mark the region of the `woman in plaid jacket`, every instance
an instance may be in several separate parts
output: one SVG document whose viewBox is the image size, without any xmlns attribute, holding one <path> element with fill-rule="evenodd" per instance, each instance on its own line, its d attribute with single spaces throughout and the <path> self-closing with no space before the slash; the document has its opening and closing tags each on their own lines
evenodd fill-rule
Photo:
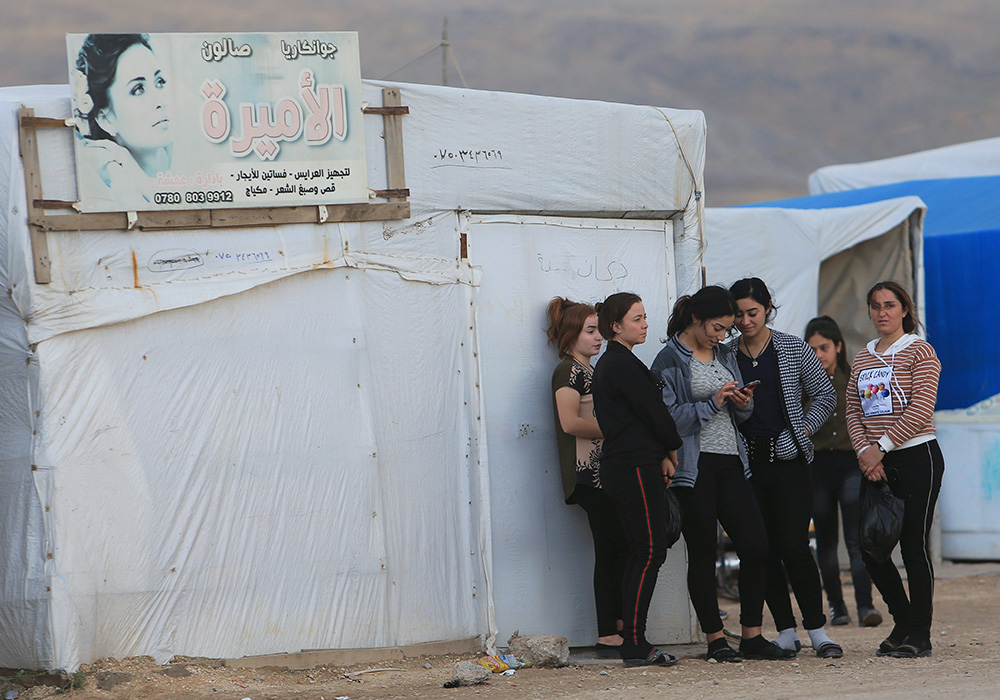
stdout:
<svg viewBox="0 0 1000 700">
<path fill-rule="evenodd" d="M 812 513 L 812 487 L 809 466 L 815 454 L 810 437 L 826 422 L 837 406 L 833 385 L 812 349 L 797 337 L 770 329 L 767 324 L 774 316 L 775 306 L 765 283 L 758 278 L 747 278 L 734 283 L 729 289 L 737 303 L 736 325 L 742 334 L 732 343 L 744 381 L 761 381 L 754 394 L 754 414 L 738 428 L 748 447 L 752 483 L 763 515 L 768 536 L 769 556 L 766 600 L 779 632 L 776 644 L 793 651 L 801 648 L 787 588 L 790 582 L 817 657 L 840 658 L 844 651 L 826 635 L 820 575 L 809 545 L 808 529 Z M 811 399 L 808 410 L 803 409 L 803 395 Z"/>
</svg>

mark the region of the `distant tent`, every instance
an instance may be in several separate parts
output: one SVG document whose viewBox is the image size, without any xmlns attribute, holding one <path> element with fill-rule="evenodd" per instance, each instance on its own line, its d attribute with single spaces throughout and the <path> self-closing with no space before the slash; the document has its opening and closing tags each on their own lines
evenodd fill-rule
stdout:
<svg viewBox="0 0 1000 700">
<path fill-rule="evenodd" d="M 707 282 L 729 284 L 742 277 L 758 276 L 772 289 L 779 309 L 773 324 L 777 329 L 801 336 L 808 321 L 819 313 L 836 317 L 845 335 L 849 354 L 856 352 L 869 339 L 872 331 L 864 304 L 864 293 L 874 282 L 887 276 L 900 278 L 919 294 L 923 287 L 921 257 L 923 202 L 914 196 L 887 201 L 810 211 L 776 206 L 707 208 L 705 224 L 708 245 L 705 256 Z"/>
<path fill-rule="evenodd" d="M 988 293 L 996 288 L 994 264 L 1000 257 L 1000 176 L 919 180 L 752 205 L 756 207 L 799 209 L 825 209 L 853 206 L 908 196 L 918 196 L 928 207 L 923 229 L 924 241 L 925 306 L 917 310 L 926 324 L 928 338 L 933 343 L 944 367 L 936 405 L 939 410 L 965 408 L 1000 392 L 1000 365 L 993 351 L 996 344 L 989 339 L 1000 325 L 1000 309 Z"/>
<path fill-rule="evenodd" d="M 863 163 L 829 165 L 818 169 L 810 175 L 808 181 L 810 194 L 819 194 L 884 185 L 906 181 L 974 177 L 1000 175 L 1000 137 L 957 144 Z"/>
</svg>

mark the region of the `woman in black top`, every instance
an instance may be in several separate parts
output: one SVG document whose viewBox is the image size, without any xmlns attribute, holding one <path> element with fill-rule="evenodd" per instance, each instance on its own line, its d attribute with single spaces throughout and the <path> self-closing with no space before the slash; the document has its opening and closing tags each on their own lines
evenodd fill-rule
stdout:
<svg viewBox="0 0 1000 700">
<path fill-rule="evenodd" d="M 676 663 L 676 658 L 653 647 L 645 638 L 647 612 L 659 570 L 666 557 L 667 487 L 677 465 L 677 449 L 682 445 L 675 424 L 662 400 L 658 381 L 632 352 L 633 346 L 645 342 L 648 325 L 643 304 L 636 294 L 618 292 L 597 307 L 600 334 L 609 339 L 608 348 L 595 367 L 592 386 L 595 412 L 604 440 L 600 474 L 602 486 L 616 503 L 628 541 L 628 552 L 622 585 L 623 641 L 620 656 L 628 666 L 669 665 Z"/>
</svg>

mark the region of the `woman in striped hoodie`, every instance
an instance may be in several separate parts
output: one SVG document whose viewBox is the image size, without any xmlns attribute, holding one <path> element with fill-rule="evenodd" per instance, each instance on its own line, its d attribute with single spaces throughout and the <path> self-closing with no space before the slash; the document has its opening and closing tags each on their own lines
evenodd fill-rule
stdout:
<svg viewBox="0 0 1000 700">
<path fill-rule="evenodd" d="M 941 366 L 932 346 L 913 333 L 920 327 L 911 297 L 898 282 L 888 281 L 874 285 L 867 296 L 870 317 L 879 335 L 856 356 L 847 388 L 847 423 L 853 447 L 866 480 L 862 487 L 862 500 L 869 483 L 887 480 L 893 492 L 904 500 L 905 506 L 900 546 L 909 588 L 909 595 L 892 560 L 880 563 L 863 553 L 863 558 L 873 581 L 886 602 L 896 625 L 875 654 L 903 658 L 931 656 L 930 636 L 934 572 L 929 550 L 930 528 L 945 466 L 932 421 Z"/>
</svg>

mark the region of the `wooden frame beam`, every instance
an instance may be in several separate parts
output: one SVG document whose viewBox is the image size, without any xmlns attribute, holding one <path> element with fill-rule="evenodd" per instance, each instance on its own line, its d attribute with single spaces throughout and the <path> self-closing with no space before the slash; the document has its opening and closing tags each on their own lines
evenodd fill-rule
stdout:
<svg viewBox="0 0 1000 700">
<path fill-rule="evenodd" d="M 51 263 L 48 253 L 47 233 L 54 232 L 111 230 L 158 230 L 268 226 L 298 223 L 317 224 L 406 219 L 410 217 L 409 191 L 405 185 L 401 116 L 409 114 L 409 107 L 402 105 L 398 88 L 384 88 L 382 107 L 365 107 L 363 113 L 383 115 L 388 188 L 371 192 L 387 202 L 253 208 L 142 211 L 132 213 L 132 223 L 128 212 L 52 214 L 51 210 L 74 210 L 77 202 L 45 199 L 42 192 L 40 165 L 35 130 L 42 128 L 72 128 L 72 121 L 34 116 L 34 109 L 22 107 L 19 113 L 19 130 L 20 152 L 23 161 L 35 279 L 38 284 L 51 283 Z"/>
</svg>

